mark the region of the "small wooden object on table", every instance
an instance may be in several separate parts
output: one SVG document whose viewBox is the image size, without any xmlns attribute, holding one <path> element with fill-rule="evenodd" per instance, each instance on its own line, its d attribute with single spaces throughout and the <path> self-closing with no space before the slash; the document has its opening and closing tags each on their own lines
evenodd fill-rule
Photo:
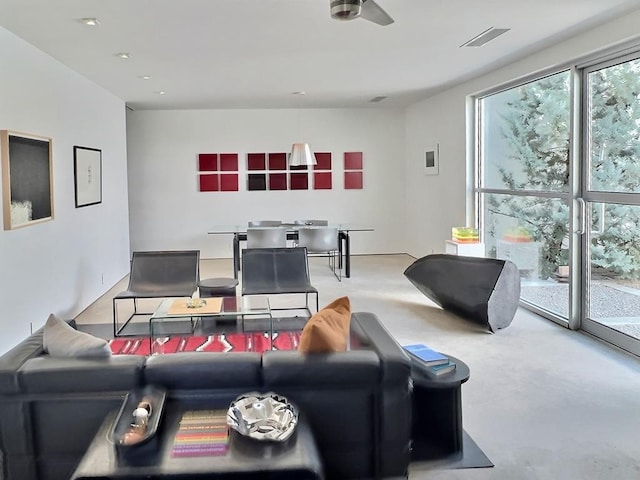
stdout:
<svg viewBox="0 0 640 480">
<path fill-rule="evenodd" d="M 194 299 L 190 298 L 180 298 L 173 301 L 167 312 L 168 315 L 178 315 L 182 316 L 199 315 L 215 314 L 220 312 L 222 304 L 222 298 L 218 297 L 212 298 L 198 298 Z"/>
</svg>

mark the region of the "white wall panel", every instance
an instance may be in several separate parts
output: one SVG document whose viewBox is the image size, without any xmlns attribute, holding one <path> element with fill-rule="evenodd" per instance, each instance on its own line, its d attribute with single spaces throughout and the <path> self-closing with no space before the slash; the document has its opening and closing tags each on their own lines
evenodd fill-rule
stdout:
<svg viewBox="0 0 640 480">
<path fill-rule="evenodd" d="M 640 21 L 640 10 L 539 52 L 524 59 L 438 94 L 407 109 L 406 146 L 406 180 L 407 194 L 406 221 L 407 235 L 406 252 L 417 257 L 432 253 L 444 253 L 445 241 L 450 238 L 452 226 L 466 226 L 466 220 L 471 214 L 467 209 L 465 199 L 468 177 L 467 130 L 466 103 L 470 95 L 507 82 L 572 61 L 617 45 L 627 43 L 638 37 L 638 25 Z M 436 176 L 424 176 L 421 172 L 425 146 L 440 144 L 440 174 Z M 490 43 L 482 48 L 492 48 Z"/>
<path fill-rule="evenodd" d="M 244 224 L 253 219 L 274 219 L 326 218 L 332 222 L 370 225 L 376 229 L 374 233 L 352 233 L 352 252 L 357 253 L 403 253 L 405 242 L 401 235 L 404 225 L 404 114 L 402 110 L 366 109 L 286 110 L 227 110 L 141 111 L 129 112 L 127 118 L 129 174 L 131 250 L 179 249 L 188 248 L 200 249 L 203 258 L 228 258 L 232 257 L 231 236 L 207 236 L 207 231 L 215 225 Z M 313 151 L 332 153 L 333 188 L 329 190 L 248 191 L 244 181 L 246 177 L 246 154 L 256 152 L 288 152 L 293 141 L 309 142 Z M 239 153 L 239 192 L 198 192 L 198 153 Z M 364 190 L 344 190 L 343 185 L 343 155 L 344 151 L 363 151 Z"/>
<path fill-rule="evenodd" d="M 28 335 L 31 327 L 35 330 L 43 325 L 50 312 L 65 318 L 73 318 L 128 272 L 129 244 L 126 169 L 126 145 L 125 108 L 123 102 L 0 27 L 0 128 L 51 137 L 53 141 L 53 193 L 55 217 L 52 221 L 8 231 L 0 229 L 0 353 L 4 352 Z M 103 177 L 103 202 L 97 205 L 76 209 L 74 197 L 73 145 L 87 146 L 102 149 Z"/>
</svg>

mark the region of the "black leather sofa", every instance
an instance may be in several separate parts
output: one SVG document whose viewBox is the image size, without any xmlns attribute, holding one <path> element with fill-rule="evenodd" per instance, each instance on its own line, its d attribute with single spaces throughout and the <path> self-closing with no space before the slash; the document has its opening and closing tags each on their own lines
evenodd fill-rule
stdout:
<svg viewBox="0 0 640 480">
<path fill-rule="evenodd" d="M 252 391 L 273 391 L 286 396 L 306 415 L 312 427 L 325 467 L 326 478 L 347 479 L 405 477 L 410 459 L 411 414 L 410 361 L 373 313 L 353 313 L 351 324 L 352 350 L 342 353 L 304 355 L 293 351 L 257 353 L 227 353 L 197 352 L 147 357 L 124 356 L 96 359 L 52 358 L 42 350 L 42 328 L 0 358 L 0 453 L 4 480 L 67 480 L 108 413 L 119 408 L 127 391 L 146 385 L 159 385 L 167 388 L 169 401 L 198 403 L 209 408 L 224 408 L 240 394 Z"/>
</svg>

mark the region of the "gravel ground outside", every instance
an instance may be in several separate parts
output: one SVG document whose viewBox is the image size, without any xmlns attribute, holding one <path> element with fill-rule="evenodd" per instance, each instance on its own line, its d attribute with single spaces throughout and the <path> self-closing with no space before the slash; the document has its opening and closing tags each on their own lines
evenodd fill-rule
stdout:
<svg viewBox="0 0 640 480">
<path fill-rule="evenodd" d="M 610 286 L 595 283 L 590 286 L 590 318 L 640 339 L 640 290 L 635 293 L 631 291 Z M 544 285 L 522 285 L 522 299 L 563 316 L 568 316 L 568 284 L 562 283 Z"/>
</svg>

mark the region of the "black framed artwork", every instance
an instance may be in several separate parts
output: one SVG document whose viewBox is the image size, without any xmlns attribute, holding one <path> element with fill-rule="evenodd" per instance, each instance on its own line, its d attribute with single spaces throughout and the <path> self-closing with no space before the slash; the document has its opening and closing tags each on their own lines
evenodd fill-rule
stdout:
<svg viewBox="0 0 640 480">
<path fill-rule="evenodd" d="M 0 147 L 2 159 L 2 185 L 4 230 L 10 230 L 54 219 L 52 177 L 52 139 L 45 137 L 2 130 L 0 134 Z"/>
<path fill-rule="evenodd" d="M 437 144 L 433 147 L 429 148 L 425 151 L 424 164 L 424 175 L 439 175 L 439 144 Z"/>
<path fill-rule="evenodd" d="M 78 146 L 74 146 L 74 173 L 75 195 L 75 204 L 76 208 L 98 204 L 102 202 L 102 153 L 100 149 Z"/>
</svg>

